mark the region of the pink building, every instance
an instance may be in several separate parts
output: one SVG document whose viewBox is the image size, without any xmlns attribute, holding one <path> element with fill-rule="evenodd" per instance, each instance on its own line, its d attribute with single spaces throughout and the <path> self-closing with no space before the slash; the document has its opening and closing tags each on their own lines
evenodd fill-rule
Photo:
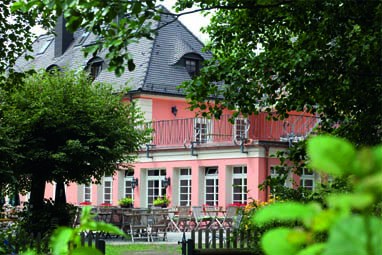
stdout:
<svg viewBox="0 0 382 255">
<path fill-rule="evenodd" d="M 209 53 L 202 52 L 202 43 L 186 28 L 178 20 L 159 30 L 154 40 L 141 39 L 137 44 L 131 45 L 130 49 L 137 66 L 136 70 L 118 77 L 106 70 L 108 63 L 104 60 L 107 52 L 100 52 L 97 57 L 84 59 L 81 49 L 93 43 L 96 37 L 83 31 L 71 34 L 64 31 L 58 26 L 56 30 L 57 36 L 45 35 L 38 38 L 34 44 L 34 60 L 28 62 L 21 56 L 16 64 L 16 69 L 25 70 L 33 68 L 43 68 L 48 70 L 53 67 L 66 67 L 77 70 L 83 68 L 89 71 L 97 81 L 112 83 L 115 91 L 121 91 L 127 85 L 133 89 L 126 95 L 126 100 L 135 100 L 144 114 L 149 126 L 154 129 L 151 144 L 143 144 L 136 161 L 131 168 L 122 163 L 113 176 L 104 176 L 100 185 L 91 184 L 85 185 L 71 184 L 66 187 L 68 203 L 78 204 L 87 201 L 94 205 L 105 203 L 116 205 L 121 198 L 130 196 L 134 198 L 134 207 L 144 207 L 151 206 L 154 199 L 160 196 L 169 196 L 172 206 L 209 204 L 223 206 L 233 203 L 246 203 L 249 199 L 264 200 L 268 197 L 267 191 L 259 191 L 258 186 L 271 172 L 272 166 L 277 165 L 278 161 L 273 155 L 279 150 L 285 150 L 294 139 L 304 139 L 316 124 L 318 119 L 303 113 L 292 113 L 286 121 L 267 121 L 265 113 L 255 116 L 235 118 L 232 124 L 228 121 L 231 112 L 226 112 L 220 120 L 195 117 L 195 113 L 188 110 L 184 95 L 178 87 L 183 81 L 188 80 L 198 73 L 203 61 L 211 57 Z M 314 175 L 307 173 L 302 176 L 302 184 L 309 188 L 314 186 Z M 54 199 L 55 185 L 48 185 L 45 195 Z M 162 15 L 161 23 L 171 21 L 171 16 Z"/>
</svg>

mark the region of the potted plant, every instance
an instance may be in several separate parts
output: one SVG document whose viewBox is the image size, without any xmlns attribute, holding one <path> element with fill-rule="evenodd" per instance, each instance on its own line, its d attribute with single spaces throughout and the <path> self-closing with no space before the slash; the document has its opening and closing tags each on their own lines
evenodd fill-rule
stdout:
<svg viewBox="0 0 382 255">
<path fill-rule="evenodd" d="M 118 201 L 118 203 L 122 208 L 132 208 L 133 206 L 133 199 L 130 197 L 126 197 L 121 199 Z"/>
<path fill-rule="evenodd" d="M 170 201 L 168 197 L 162 196 L 163 197 L 158 197 L 153 201 L 153 205 L 155 206 L 159 206 L 163 208 L 166 208 L 170 203 Z"/>
</svg>

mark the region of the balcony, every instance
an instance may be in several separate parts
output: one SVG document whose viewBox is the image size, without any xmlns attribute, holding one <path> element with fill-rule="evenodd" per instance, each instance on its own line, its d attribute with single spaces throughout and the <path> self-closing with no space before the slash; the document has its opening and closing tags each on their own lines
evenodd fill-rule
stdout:
<svg viewBox="0 0 382 255">
<path fill-rule="evenodd" d="M 170 147 L 187 146 L 192 143 L 200 145 L 213 146 L 232 144 L 240 144 L 249 140 L 276 141 L 287 141 L 304 139 L 318 123 L 319 119 L 313 116 L 304 113 L 298 114 L 291 114 L 288 119 L 275 121 L 267 119 L 267 113 L 261 113 L 258 115 L 253 115 L 247 118 L 236 118 L 233 123 L 229 122 L 231 115 L 224 115 L 219 119 L 195 118 L 191 118 L 172 120 L 155 121 L 151 123 L 153 130 L 152 140 L 151 143 L 157 147 Z"/>
</svg>

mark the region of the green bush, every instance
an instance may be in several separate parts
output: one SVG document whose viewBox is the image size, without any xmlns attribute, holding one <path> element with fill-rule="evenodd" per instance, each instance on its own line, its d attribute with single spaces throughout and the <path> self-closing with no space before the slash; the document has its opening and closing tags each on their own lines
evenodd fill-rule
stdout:
<svg viewBox="0 0 382 255">
<path fill-rule="evenodd" d="M 311 138 L 308 143 L 308 153 L 310 160 L 310 167 L 320 172 L 348 180 L 350 188 L 341 184 L 338 192 L 329 192 L 323 197 L 324 205 L 314 201 L 305 204 L 297 202 L 278 202 L 261 209 L 253 216 L 253 222 L 260 227 L 276 221 L 283 222 L 298 222 L 302 225 L 298 227 L 276 227 L 266 232 L 261 239 L 261 246 L 266 254 L 301 255 L 339 255 L 358 254 L 373 255 L 382 254 L 382 231 L 382 221 L 380 212 L 382 196 L 382 146 L 371 148 L 363 148 L 358 151 L 348 142 L 342 139 L 328 136 Z"/>
</svg>

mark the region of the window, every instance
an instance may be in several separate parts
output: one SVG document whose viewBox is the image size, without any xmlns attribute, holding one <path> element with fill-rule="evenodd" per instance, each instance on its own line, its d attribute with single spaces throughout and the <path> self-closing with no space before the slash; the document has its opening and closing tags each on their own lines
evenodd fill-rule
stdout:
<svg viewBox="0 0 382 255">
<path fill-rule="evenodd" d="M 79 45 L 83 44 L 89 35 L 90 33 L 86 31 L 84 31 L 81 36 L 77 44 L 78 45 Z"/>
<path fill-rule="evenodd" d="M 179 202 L 180 206 L 187 206 L 191 205 L 191 189 L 192 191 L 191 184 L 191 169 L 187 168 L 183 169 L 180 169 L 179 182 Z"/>
<path fill-rule="evenodd" d="M 203 57 L 200 55 L 196 53 L 188 53 L 184 55 L 179 63 L 184 66 L 190 77 L 192 78 L 198 75 L 199 75 L 201 66 L 202 65 Z"/>
<path fill-rule="evenodd" d="M 232 193 L 233 197 L 232 201 L 234 202 L 232 203 L 237 203 L 246 204 L 247 202 L 247 168 L 248 167 L 244 166 L 233 167 L 233 186 L 232 184 L 233 189 Z"/>
<path fill-rule="evenodd" d="M 104 177 L 103 188 L 103 203 L 108 203 L 112 204 L 112 187 L 113 181 L 112 176 L 106 176 L 108 177 Z"/>
<path fill-rule="evenodd" d="M 41 54 L 45 53 L 45 52 L 50 45 L 53 40 L 54 39 L 50 39 L 46 41 L 45 41 L 43 45 L 40 49 L 40 51 L 36 54 Z"/>
<path fill-rule="evenodd" d="M 83 202 L 91 202 L 91 182 L 88 182 L 90 183 L 84 185 L 83 194 Z"/>
<path fill-rule="evenodd" d="M 166 188 L 162 186 L 162 181 L 166 176 L 166 170 L 162 169 L 161 170 L 157 169 L 147 170 L 147 179 L 148 199 L 148 206 L 152 206 L 155 199 L 162 196 L 166 196 Z"/>
<path fill-rule="evenodd" d="M 46 71 L 50 73 L 51 74 L 55 73 L 56 72 L 60 72 L 61 70 L 61 68 L 57 65 L 54 64 L 49 66 L 46 68 Z"/>
<path fill-rule="evenodd" d="M 134 171 L 127 171 L 125 175 L 124 182 L 124 197 L 129 197 L 133 199 L 134 199 L 134 189 L 132 187 L 132 181 L 134 177 Z"/>
<path fill-rule="evenodd" d="M 187 71 L 191 77 L 193 77 L 199 74 L 199 60 L 193 59 L 187 59 L 186 57 L 185 62 L 185 66 Z"/>
<path fill-rule="evenodd" d="M 308 190 L 313 190 L 315 185 L 314 181 L 315 177 L 314 178 L 314 173 L 312 170 L 305 168 L 303 168 L 301 177 L 300 178 L 300 183 L 301 187 L 303 187 Z"/>
<path fill-rule="evenodd" d="M 85 69 L 88 71 L 93 80 L 100 74 L 103 68 L 103 64 L 104 62 L 102 58 L 96 57 L 88 61 L 88 62 Z"/>
<path fill-rule="evenodd" d="M 216 167 L 206 167 L 205 170 L 205 204 L 214 206 L 218 205 L 218 194 L 219 190 L 218 183 L 219 185 L 218 172 L 218 168 Z"/>
<path fill-rule="evenodd" d="M 237 118 L 235 119 L 234 130 L 234 141 L 240 141 L 244 140 L 248 138 L 249 123 L 248 119 L 244 118 Z"/>
<path fill-rule="evenodd" d="M 212 130 L 211 124 L 211 120 L 210 120 L 206 118 L 195 118 L 194 121 L 194 138 L 197 143 L 206 143 L 211 140 L 211 128 Z"/>
</svg>

